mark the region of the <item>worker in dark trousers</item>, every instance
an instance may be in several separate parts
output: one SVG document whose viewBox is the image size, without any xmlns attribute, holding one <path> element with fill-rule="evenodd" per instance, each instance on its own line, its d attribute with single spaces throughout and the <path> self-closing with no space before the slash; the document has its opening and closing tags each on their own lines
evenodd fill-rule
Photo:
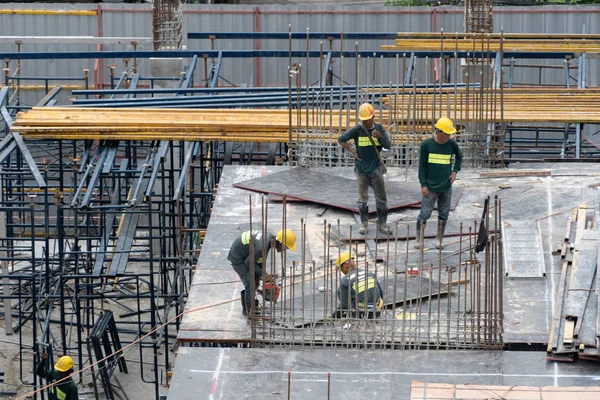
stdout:
<svg viewBox="0 0 600 400">
<path fill-rule="evenodd" d="M 58 359 L 53 369 L 48 364 L 48 354 L 44 352 L 40 354 L 41 359 L 36 368 L 35 374 L 43 378 L 47 379 L 49 383 L 60 381 L 51 387 L 50 390 L 56 400 L 78 400 L 78 390 L 76 384 L 70 376 L 73 373 L 74 367 L 73 359 L 69 356 L 64 356 Z"/>
<path fill-rule="evenodd" d="M 244 286 L 244 290 L 241 293 L 242 311 L 244 315 L 248 315 L 251 308 L 250 295 L 252 291 L 255 291 L 264 275 L 264 282 L 271 282 L 271 276 L 265 271 L 263 272 L 263 243 L 265 247 L 265 257 L 268 256 L 273 241 L 277 252 L 287 249 L 294 251 L 296 250 L 296 236 L 292 230 L 288 229 L 278 231 L 275 235 L 268 233 L 264 239 L 261 231 L 245 231 L 234 241 L 231 247 L 227 258 L 231 263 L 233 268 L 239 276 Z M 251 287 L 252 283 L 251 278 L 251 260 L 254 260 L 254 287 Z M 253 240 L 253 255 L 250 251 L 250 244 Z"/>
<path fill-rule="evenodd" d="M 376 275 L 371 272 L 367 273 L 363 270 L 359 270 L 356 266 L 350 252 L 343 252 L 336 260 L 336 264 L 339 269 L 344 275 L 341 279 L 340 286 L 337 292 L 339 302 L 338 309 L 331 315 L 335 318 L 346 316 L 354 318 L 365 318 L 372 319 L 379 316 L 384 305 L 383 298 L 383 290 L 377 279 Z"/>
<path fill-rule="evenodd" d="M 358 208 L 361 221 L 360 234 L 366 234 L 368 230 L 368 194 L 369 186 L 373 189 L 376 201 L 376 209 L 378 217 L 378 230 L 387 235 L 392 233 L 387 224 L 388 209 L 384 178 L 384 167 L 379 154 L 383 148 L 391 149 L 391 140 L 381 123 L 374 123 L 375 111 L 371 104 L 365 103 L 359 107 L 359 117 L 360 123 L 348 130 L 338 138 L 338 142 L 345 150 L 350 152 L 355 157 L 355 173 L 357 177 L 358 191 Z M 350 140 L 354 140 L 354 147 L 349 144 Z"/>
<path fill-rule="evenodd" d="M 457 131 L 450 119 L 442 117 L 435 124 L 436 132 L 434 137 L 423 141 L 420 148 L 418 176 L 421 188 L 422 198 L 420 212 L 417 220 L 416 231 L 416 241 L 415 248 L 420 248 L 422 239 L 421 234 L 425 229 L 426 222 L 430 217 L 436 202 L 438 209 L 438 227 L 436 241 L 436 248 L 444 248 L 442 243 L 450 209 L 452 190 L 452 186 L 456 179 L 457 173 L 461 170 L 463 154 L 456 141 L 451 138 Z M 454 162 L 451 160 L 454 155 Z"/>
</svg>

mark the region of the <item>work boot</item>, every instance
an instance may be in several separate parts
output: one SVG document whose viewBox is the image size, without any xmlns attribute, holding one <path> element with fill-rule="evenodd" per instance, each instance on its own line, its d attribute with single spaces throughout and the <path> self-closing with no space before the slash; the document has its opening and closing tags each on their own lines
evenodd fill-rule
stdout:
<svg viewBox="0 0 600 400">
<path fill-rule="evenodd" d="M 358 232 L 363 235 L 367 233 L 368 231 L 368 207 L 367 203 L 360 203 L 359 201 L 358 206 L 361 222 L 361 227 L 360 227 Z"/>
<path fill-rule="evenodd" d="M 249 307 L 247 307 L 245 297 L 245 290 L 242 290 L 241 293 L 241 298 L 242 312 L 244 316 L 247 316 L 249 312 Z"/>
<path fill-rule="evenodd" d="M 378 222 L 378 228 L 379 232 L 386 235 L 390 235 L 392 232 L 387 223 L 388 208 L 386 204 L 377 203 L 376 208 L 377 206 Z"/>
<path fill-rule="evenodd" d="M 446 220 L 438 220 L 438 228 L 436 238 L 436 243 L 435 248 L 438 249 L 443 249 L 444 247 L 442 241 L 443 243 L 444 234 L 446 226 Z"/>
<path fill-rule="evenodd" d="M 426 223 L 425 221 L 417 220 L 416 229 L 416 242 L 414 246 L 415 249 L 420 249 L 421 247 L 422 233 L 422 229 L 424 233 Z"/>
</svg>

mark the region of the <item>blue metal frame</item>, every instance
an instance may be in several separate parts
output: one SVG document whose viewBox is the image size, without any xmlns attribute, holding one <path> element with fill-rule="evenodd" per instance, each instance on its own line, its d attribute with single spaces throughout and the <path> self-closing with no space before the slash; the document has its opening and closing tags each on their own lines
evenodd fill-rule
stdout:
<svg viewBox="0 0 600 400">
<path fill-rule="evenodd" d="M 207 105 L 213 108 L 226 107 L 230 107 L 232 103 L 238 106 L 242 105 L 248 107 L 252 105 L 260 106 L 264 104 L 278 103 L 282 103 L 286 104 L 290 100 L 288 95 L 280 94 L 282 95 L 226 96 L 202 96 L 174 97 L 125 99 L 104 100 L 100 99 L 88 99 L 74 100 L 72 105 L 79 106 L 104 107 L 148 107 L 162 105 Z M 355 93 L 344 93 L 344 98 L 349 97 L 354 101 Z M 339 100 L 341 96 L 339 92 L 333 94 L 333 100 Z M 296 98 L 292 98 L 292 103 L 296 102 Z"/>
<path fill-rule="evenodd" d="M 407 71 L 405 71 L 406 75 L 405 74 L 404 85 L 406 86 L 410 85 L 410 84 L 412 80 L 412 75 L 414 70 L 415 60 L 415 52 L 411 53 L 408 65 Z"/>
<path fill-rule="evenodd" d="M 328 82 L 328 76 L 330 75 L 331 59 L 331 52 L 327 52 L 326 60 L 325 65 L 323 70 L 323 74 L 319 83 L 319 88 L 324 88 L 328 83 L 331 84 L 331 82 Z"/>
<path fill-rule="evenodd" d="M 500 53 L 497 53 L 496 55 L 494 68 L 495 80 L 495 89 L 500 89 L 502 70 L 502 58 Z"/>
<path fill-rule="evenodd" d="M 135 73 L 132 78 L 130 84 L 130 89 L 136 89 L 140 79 L 140 75 L 139 73 Z M 134 92 L 124 96 L 124 98 L 134 98 L 134 97 L 136 93 Z"/>
<path fill-rule="evenodd" d="M 563 65 L 564 63 L 565 78 L 565 82 L 566 88 L 570 88 L 570 81 L 569 64 L 569 60 L 564 60 Z"/>
<path fill-rule="evenodd" d="M 174 189 L 174 192 L 172 200 L 177 202 L 183 189 L 188 176 L 188 170 L 191 164 L 196 158 L 199 152 L 199 142 L 193 142 L 188 149 L 185 158 L 183 165 L 180 170 L 180 174 L 176 185 Z"/>
<path fill-rule="evenodd" d="M 24 158 L 27 163 L 32 174 L 37 183 L 40 188 L 45 188 L 47 185 L 34 160 L 29 150 L 25 144 L 20 134 L 16 132 L 12 132 L 6 137 L 12 136 L 13 140 L 19 148 Z M 13 122 L 12 118 L 9 113 L 5 106 L 0 107 L 0 113 L 4 119 L 6 124 L 9 128 L 12 126 Z M 14 149 L 15 145 L 11 147 Z M 0 97 L 2 97 L 1 93 Z"/>
<path fill-rule="evenodd" d="M 175 93 L 179 94 L 190 93 L 270 93 L 281 92 L 283 95 L 288 93 L 289 88 L 287 87 L 230 87 L 208 88 L 172 88 L 148 89 L 146 88 L 133 90 L 131 89 L 103 89 L 73 90 L 72 95 L 122 95 L 130 93 L 150 95 L 155 94 L 166 94 Z M 355 89 L 355 85 L 346 85 L 341 88 L 346 91 Z M 340 89 L 340 86 L 333 85 L 322 87 L 325 89 Z M 453 83 L 443 84 L 443 87 L 454 87 Z M 299 88 L 294 88 L 294 91 L 300 90 L 303 91 L 307 89 L 304 86 Z M 417 88 L 426 87 L 422 84 L 417 84 Z M 371 88 L 379 89 L 381 85 L 376 85 Z M 465 84 L 459 84 L 458 87 L 463 87 Z M 478 85 L 471 85 L 474 87 Z"/>
<path fill-rule="evenodd" d="M 290 52 L 286 50 L 226 50 L 222 51 L 214 50 L 174 50 L 170 51 L 95 51 L 73 52 L 10 52 L 0 53 L 0 59 L 9 60 L 34 60 L 57 59 L 95 59 L 118 58 L 151 58 L 155 57 L 166 58 L 191 58 L 195 56 L 211 58 L 217 58 L 221 52 L 223 58 L 251 58 L 256 57 L 289 58 Z M 482 58 L 495 57 L 496 52 L 460 52 L 456 53 L 452 51 L 415 51 L 410 54 L 422 59 L 426 57 L 433 58 L 448 57 L 467 58 Z M 570 52 L 505 52 L 503 56 L 508 57 L 531 59 L 555 59 L 574 58 L 576 53 Z M 406 54 L 407 51 L 398 50 L 394 51 L 332 51 L 332 57 L 339 58 L 340 54 L 347 58 L 353 58 L 359 55 L 365 58 L 373 57 L 394 58 L 398 55 Z M 307 52 L 302 50 L 291 51 L 291 58 L 307 58 Z M 321 57 L 322 51 L 308 51 L 308 58 L 314 58 Z"/>
<path fill-rule="evenodd" d="M 579 59 L 577 80 L 577 84 L 579 89 L 586 89 L 586 70 L 587 60 L 586 53 L 582 53 Z M 575 149 L 575 158 L 581 158 L 581 150 L 582 128 L 582 123 L 576 124 L 575 141 L 576 146 Z"/>
<path fill-rule="evenodd" d="M 36 106 L 48 106 L 51 101 L 53 101 L 54 97 L 61 91 L 62 87 L 59 85 L 57 86 L 56 86 L 49 92 L 38 102 Z"/>
<path fill-rule="evenodd" d="M 128 73 L 128 69 L 124 70 L 121 76 L 114 89 L 117 90 L 119 90 L 121 86 L 127 77 Z M 111 99 L 114 99 L 116 93 L 111 96 Z M 111 78 L 111 82 L 112 84 L 112 80 Z M 75 95 L 75 93 L 72 94 Z M 87 95 L 89 95 L 88 93 Z M 135 90 L 134 91 L 135 93 Z"/>
<path fill-rule="evenodd" d="M 211 80 L 210 87 L 213 88 L 217 86 L 220 71 L 223 53 L 222 51 L 219 51 L 217 61 L 214 67 L 211 72 L 212 75 Z"/>
<path fill-rule="evenodd" d="M 184 81 L 181 87 L 186 88 L 190 87 L 191 83 L 192 83 L 193 77 L 197 63 L 198 57 L 194 56 L 187 71 L 186 72 L 186 76 Z"/>
</svg>

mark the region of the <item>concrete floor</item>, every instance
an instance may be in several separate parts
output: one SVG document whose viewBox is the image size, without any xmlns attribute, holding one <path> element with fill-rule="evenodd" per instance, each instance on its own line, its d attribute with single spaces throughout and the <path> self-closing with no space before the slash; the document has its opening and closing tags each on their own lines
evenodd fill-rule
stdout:
<svg viewBox="0 0 600 400">
<path fill-rule="evenodd" d="M 287 398 L 287 370 L 291 370 L 294 377 L 291 382 L 299 391 L 291 390 L 296 398 L 319 398 L 327 375 L 301 379 L 302 374 L 331 372 L 336 377 L 337 393 L 350 398 L 369 398 L 376 393 L 370 390 L 377 381 L 384 398 L 394 398 L 400 389 L 404 399 L 410 379 L 438 382 L 525 385 L 591 386 L 599 384 L 599 365 L 579 360 L 574 365 L 546 362 L 545 353 L 532 350 L 547 342 L 562 260 L 551 253 L 563 243 L 566 223 L 575 207 L 586 204 L 593 208 L 594 191 L 587 186 L 600 183 L 600 171 L 594 163 L 535 164 L 512 164 L 509 170 L 550 170 L 550 176 L 482 178 L 479 169 L 466 169 L 460 172 L 456 184 L 464 186 L 464 191 L 456 208 L 450 215 L 451 220 L 471 224 L 480 218 L 485 197 L 498 194 L 502 201 L 502 220 L 519 220 L 538 221 L 541 233 L 546 276 L 533 279 L 504 279 L 504 341 L 532 351 L 528 352 L 458 351 L 400 351 L 390 350 L 372 353 L 359 351 L 348 353 L 343 349 L 324 350 L 308 349 L 180 349 L 169 393 L 171 398 L 270 398 Z M 226 303 L 210 311 L 187 314 L 178 337 L 184 346 L 199 341 L 230 343 L 250 341 L 250 330 L 247 321 L 241 316 L 238 299 L 241 284 L 229 267 L 226 256 L 231 242 L 247 224 L 251 213 L 256 224 L 261 214 L 262 195 L 235 188 L 232 184 L 277 172 L 287 167 L 265 167 L 225 166 L 205 243 L 187 305 L 188 309 L 208 307 L 220 302 Z M 324 205 L 290 202 L 287 206 L 287 226 L 298 230 L 301 217 L 306 221 L 309 253 L 319 262 L 323 261 L 323 219 L 333 224 L 351 225 L 355 223 L 354 213 L 329 207 L 323 214 Z M 416 170 L 393 168 L 386 176 L 386 184 L 402 186 L 417 181 Z M 390 213 L 389 221 L 413 225 L 420 210 L 407 208 Z M 268 209 L 269 227 L 282 226 L 282 203 L 271 202 Z M 320 172 L 352 178 L 352 170 L 343 168 L 318 168 Z M 203 285 L 220 281 L 224 283 L 216 296 L 208 296 Z M 350 366 L 350 370 L 377 371 L 376 377 L 359 373 L 356 377 L 336 373 L 346 371 L 342 366 Z M 197 386 L 196 397 L 185 397 L 189 379 Z M 216 238 L 211 239 L 211 227 L 216 224 L 228 229 L 213 229 Z M 288 253 L 288 261 L 298 260 L 298 254 Z M 253 371 L 246 376 L 231 371 Z M 440 369 L 432 372 L 427 369 L 438 364 Z M 454 252 L 453 246 L 447 246 L 444 252 Z M 226 376 L 223 381 L 215 381 L 215 376 Z M 249 385 L 254 390 L 244 390 L 244 385 Z M 389 360 L 382 364 L 377 363 L 382 358 Z M 320 182 L 313 182 L 316 191 Z M 370 360 L 366 368 L 363 359 Z"/>
</svg>

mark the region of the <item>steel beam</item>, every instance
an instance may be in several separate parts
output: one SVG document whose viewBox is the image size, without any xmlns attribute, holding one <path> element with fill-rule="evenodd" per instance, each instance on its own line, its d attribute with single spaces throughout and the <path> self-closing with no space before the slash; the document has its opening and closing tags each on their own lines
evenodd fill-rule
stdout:
<svg viewBox="0 0 600 400">
<path fill-rule="evenodd" d="M 212 77 L 210 85 L 211 88 L 215 88 L 217 86 L 221 65 L 223 56 L 223 52 L 219 50 L 217 61 L 212 71 Z"/>
<path fill-rule="evenodd" d="M 29 150 L 25 144 L 20 134 L 16 132 L 11 131 L 11 135 L 19 148 L 25 160 L 28 165 L 31 172 L 39 187 L 43 188 L 47 186 L 45 181 L 40 172 Z M 13 122 L 12 118 L 9 113 L 5 106 L 0 109 L 0 112 L 6 123 L 8 127 L 12 126 Z"/>
<path fill-rule="evenodd" d="M 167 50 L 165 51 L 93 51 L 71 52 L 0 52 L 0 58 L 6 60 L 37 60 L 60 59 L 101 59 L 114 58 L 118 59 L 129 58 L 141 59 L 158 57 L 163 58 L 191 58 L 196 55 L 200 57 L 217 58 L 221 51 L 223 58 L 251 58 L 258 57 L 281 58 L 307 58 L 318 58 L 323 54 L 319 51 L 311 51 L 307 52 L 302 50 L 294 51 L 280 50 Z M 455 54 L 459 58 L 480 58 L 495 57 L 496 52 L 462 52 L 446 51 L 442 52 L 438 51 L 415 51 L 414 54 L 419 58 L 435 58 L 446 57 L 453 58 Z M 332 51 L 332 57 L 339 58 L 341 54 L 346 58 L 354 58 L 359 55 L 363 58 L 375 57 L 394 58 L 398 55 L 407 54 L 406 50 L 381 50 L 377 51 Z M 575 52 L 549 52 L 505 52 L 504 56 L 509 58 L 540 59 L 554 59 L 575 58 Z"/>
<path fill-rule="evenodd" d="M 175 94 L 198 93 L 264 93 L 281 92 L 283 95 L 288 93 L 289 88 L 287 87 L 229 87 L 207 88 L 154 88 L 132 89 L 119 89 L 121 88 L 106 89 L 73 90 L 72 94 L 76 96 L 93 95 L 122 95 L 131 93 L 148 95 L 157 94 Z M 330 86 L 324 86 L 323 88 L 329 90 L 341 90 L 339 85 L 334 85 Z M 355 89 L 356 85 L 348 86 L 341 86 L 341 89 L 346 91 Z M 304 87 L 294 88 L 294 92 L 303 92 L 307 89 Z M 442 87 L 449 88 L 454 88 L 455 83 L 441 85 Z M 417 88 L 426 88 L 425 84 L 417 84 Z M 459 88 L 465 87 L 464 83 L 456 85 Z M 371 86 L 371 88 L 380 89 L 380 85 Z M 384 85 L 384 87 L 389 87 L 389 85 Z M 312 87 L 310 90 L 314 90 Z"/>
</svg>

